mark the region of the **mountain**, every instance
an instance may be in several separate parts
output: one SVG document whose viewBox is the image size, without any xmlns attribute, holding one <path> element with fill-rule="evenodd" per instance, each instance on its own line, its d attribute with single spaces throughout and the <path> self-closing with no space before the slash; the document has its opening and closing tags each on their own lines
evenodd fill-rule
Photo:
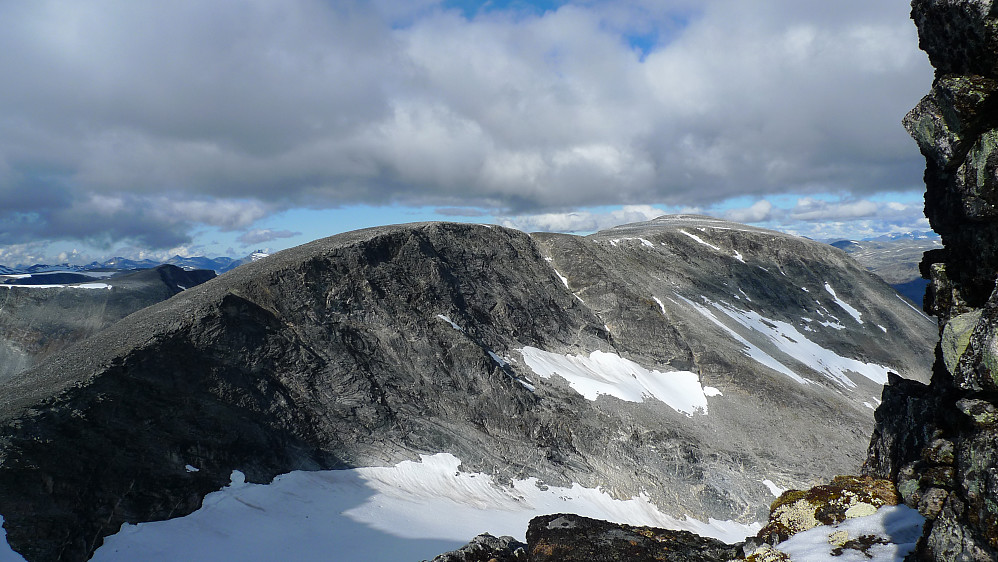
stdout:
<svg viewBox="0 0 998 562">
<path fill-rule="evenodd" d="M 138 310 L 163 300 L 214 277 L 214 272 L 205 270 L 185 271 L 169 264 L 121 275 L 114 271 L 55 272 L 30 274 L 25 273 L 0 276 L 0 381 L 29 367 L 46 356 L 96 333 L 105 327 Z"/>
<path fill-rule="evenodd" d="M 378 559 L 352 541 L 370 549 L 402 544 L 405 529 L 419 529 L 425 541 L 407 538 L 411 557 L 442 552 L 441 536 L 457 547 L 488 526 L 571 504 L 604 518 L 636 516 L 740 536 L 754 533 L 777 491 L 855 470 L 865 457 L 872 416 L 889 370 L 926 382 L 936 324 L 842 252 L 821 243 L 706 217 L 681 215 L 611 229 L 583 237 L 462 224 L 430 223 L 375 228 L 338 235 L 256 260 L 141 311 L 7 379 L 0 403 L 0 510 L 10 545 L 30 560 L 84 560 L 124 523 L 175 518 L 199 509 L 206 494 L 205 509 L 251 507 L 249 517 L 278 512 L 315 514 L 311 521 L 335 521 L 343 552 L 364 552 L 353 559 Z M 158 527 L 138 526 L 108 542 L 105 560 Z M 252 552 L 265 553 L 264 529 L 302 528 L 273 522 L 245 526 Z M 180 549 L 201 539 L 164 540 Z M 202 520 L 188 529 L 216 529 Z M 266 503 L 276 492 L 284 503 Z"/>
<path fill-rule="evenodd" d="M 940 239 L 939 235 L 930 230 L 928 231 L 910 231 L 898 233 L 890 233 L 868 239 L 871 241 L 883 242 L 888 241 L 913 240 L 938 240 Z"/>
<path fill-rule="evenodd" d="M 882 278 L 904 296 L 915 303 L 921 304 L 929 281 L 923 278 L 919 270 L 919 265 L 925 252 L 942 248 L 942 244 L 938 237 L 920 236 L 913 237 L 897 236 L 890 238 L 880 237 L 876 239 L 859 241 L 847 240 L 832 242 L 831 245 L 844 251 L 870 271 Z"/>
<path fill-rule="evenodd" d="M 243 258 L 221 257 L 212 258 L 206 257 L 184 257 L 177 255 L 163 261 L 157 261 L 150 259 L 143 259 L 137 260 L 121 257 L 115 257 L 102 261 L 96 261 L 83 265 L 57 264 L 36 264 L 29 266 L 8 266 L 0 265 L 0 275 L 36 274 L 45 273 L 67 273 L 108 272 L 121 273 L 144 269 L 152 269 L 162 265 L 172 265 L 187 270 L 211 270 L 218 274 L 224 273 L 240 265 L 267 257 L 268 253 L 258 250 Z"/>
</svg>

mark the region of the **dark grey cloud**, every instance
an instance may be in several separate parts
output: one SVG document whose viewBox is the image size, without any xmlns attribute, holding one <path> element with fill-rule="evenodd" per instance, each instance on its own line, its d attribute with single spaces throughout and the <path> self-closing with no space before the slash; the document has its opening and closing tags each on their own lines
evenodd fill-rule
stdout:
<svg viewBox="0 0 998 562">
<path fill-rule="evenodd" d="M 237 237 L 237 240 L 245 246 L 249 246 L 284 238 L 289 238 L 301 235 L 301 232 L 295 232 L 288 230 L 258 229 L 253 229 Z"/>
<path fill-rule="evenodd" d="M 463 217 L 474 217 L 487 216 L 486 212 L 480 209 L 456 207 L 447 207 L 435 209 L 435 213 L 446 216 Z"/>
<path fill-rule="evenodd" d="M 549 12 L 483 10 L 471 19 L 432 0 L 357 2 L 231 0 L 159 2 L 137 0 L 0 2 L 0 245 L 61 237 L 111 244 L 120 239 L 162 248 L 189 242 L 194 228 L 245 229 L 272 213 L 300 206 L 319 208 L 358 203 L 489 209 L 506 216 L 555 214 L 590 205 L 710 205 L 732 196 L 845 192 L 860 198 L 881 191 L 919 189 L 923 162 L 898 122 L 927 88 L 932 75 L 907 16 L 908 0 L 789 1 L 689 0 L 569 3 Z"/>
</svg>

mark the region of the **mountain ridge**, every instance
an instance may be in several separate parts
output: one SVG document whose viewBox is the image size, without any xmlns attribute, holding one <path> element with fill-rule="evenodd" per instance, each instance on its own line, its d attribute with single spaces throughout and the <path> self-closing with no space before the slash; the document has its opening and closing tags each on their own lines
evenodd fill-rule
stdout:
<svg viewBox="0 0 998 562">
<path fill-rule="evenodd" d="M 204 495 L 225 485 L 236 468 L 251 482 L 266 482 L 288 470 L 391 465 L 427 453 L 451 452 L 466 470 L 490 474 L 499 481 L 535 477 L 547 485 L 601 487 L 622 499 L 643 494 L 678 517 L 758 520 L 760 500 L 772 494 L 764 479 L 791 485 L 861 462 L 885 366 L 859 375 L 876 361 L 925 381 L 914 360 L 898 352 L 934 335 L 933 324 L 843 253 L 816 242 L 705 217 L 680 216 L 623 227 L 586 237 L 524 233 L 504 228 L 454 223 L 421 223 L 372 228 L 322 239 L 246 265 L 124 319 L 11 380 L 0 404 L 0 499 L 10 544 L 33 560 L 53 555 L 82 560 L 123 522 L 160 519 L 194 511 Z M 600 361 L 650 381 L 684 384 L 695 403 L 690 410 L 652 398 L 586 394 Z M 68 472 L 56 460 L 74 456 L 87 475 Z"/>
</svg>

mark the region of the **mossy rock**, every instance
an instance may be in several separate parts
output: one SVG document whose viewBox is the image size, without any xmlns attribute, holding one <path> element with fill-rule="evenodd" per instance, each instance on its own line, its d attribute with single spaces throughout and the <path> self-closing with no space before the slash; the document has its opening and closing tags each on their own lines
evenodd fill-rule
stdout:
<svg viewBox="0 0 998 562">
<path fill-rule="evenodd" d="M 769 520 L 757 536 L 761 541 L 773 544 L 784 541 L 796 534 L 820 525 L 838 524 L 846 519 L 871 515 L 881 506 L 899 504 L 900 498 L 894 485 L 889 481 L 868 477 L 836 476 L 830 484 L 818 486 L 805 491 L 788 489 L 772 505 Z"/>
</svg>

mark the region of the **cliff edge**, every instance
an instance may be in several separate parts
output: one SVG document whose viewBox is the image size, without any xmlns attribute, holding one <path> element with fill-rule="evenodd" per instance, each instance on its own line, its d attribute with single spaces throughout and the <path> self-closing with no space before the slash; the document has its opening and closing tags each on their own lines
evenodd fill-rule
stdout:
<svg viewBox="0 0 998 562">
<path fill-rule="evenodd" d="M 942 236 L 944 249 L 926 253 L 920 269 L 930 280 L 925 309 L 939 318 L 940 336 L 931 384 L 897 380 L 885 387 L 883 403 L 876 412 L 877 424 L 865 470 L 870 475 L 895 480 L 904 502 L 927 518 L 916 554 L 919 560 L 998 560 L 998 293 L 994 290 L 998 265 L 998 3 L 988 0 L 913 0 L 912 17 L 919 29 L 920 47 L 927 52 L 936 72 L 931 92 L 905 117 L 904 124 L 926 158 L 926 214 L 934 230 Z"/>
</svg>

